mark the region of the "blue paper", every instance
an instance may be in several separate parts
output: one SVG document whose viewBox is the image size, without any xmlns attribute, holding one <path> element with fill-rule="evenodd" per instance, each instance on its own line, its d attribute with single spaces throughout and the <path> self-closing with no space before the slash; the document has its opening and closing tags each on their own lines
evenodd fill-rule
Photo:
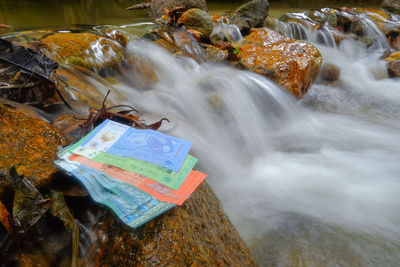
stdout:
<svg viewBox="0 0 400 267">
<path fill-rule="evenodd" d="M 191 142 L 164 134 L 160 132 L 148 129 L 144 130 L 136 129 L 110 120 L 106 120 L 91 133 L 87 137 L 81 146 L 115 155 L 128 157 L 152 163 L 169 169 L 175 172 L 179 171 L 192 145 Z"/>
<path fill-rule="evenodd" d="M 57 165 L 74 175 L 79 180 L 80 180 L 87 189 L 92 198 L 97 202 L 101 203 L 110 207 L 123 222 L 128 225 L 135 228 L 163 213 L 176 205 L 170 203 L 161 201 L 139 189 L 130 185 L 111 178 L 103 172 L 84 166 L 79 163 L 70 161 L 67 159 L 68 153 L 63 156 L 63 159 L 55 161 Z"/>
</svg>

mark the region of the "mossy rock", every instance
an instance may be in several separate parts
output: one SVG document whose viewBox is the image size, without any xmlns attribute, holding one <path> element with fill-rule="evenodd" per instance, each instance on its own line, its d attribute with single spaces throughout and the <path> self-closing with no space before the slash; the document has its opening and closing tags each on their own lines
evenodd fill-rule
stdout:
<svg viewBox="0 0 400 267">
<path fill-rule="evenodd" d="M 400 1 L 398 0 L 383 0 L 380 6 L 384 9 L 391 13 L 398 14 L 400 14 Z"/>
<path fill-rule="evenodd" d="M 211 18 L 211 16 L 206 12 L 200 9 L 196 8 L 192 8 L 184 12 L 179 19 L 178 22 L 184 24 L 187 29 L 191 30 L 195 30 L 199 32 L 200 32 L 202 40 L 203 39 L 208 39 L 213 30 L 213 24 Z"/>
<path fill-rule="evenodd" d="M 243 35 L 246 35 L 250 33 L 251 28 L 258 27 L 262 27 L 268 15 L 269 11 L 269 2 L 266 0 L 254 0 L 244 4 L 237 9 L 230 23 L 237 26 Z"/>
<path fill-rule="evenodd" d="M 183 205 L 175 207 L 161 216 L 156 218 L 135 230 L 123 224 L 106 209 L 102 209 L 104 213 L 94 227 L 89 226 L 97 236 L 103 236 L 100 241 L 93 244 L 87 256 L 86 262 L 87 266 L 259 266 L 238 233 L 224 212 L 219 201 L 207 183 L 203 182 Z"/>
<path fill-rule="evenodd" d="M 122 46 L 118 42 L 102 36 L 90 33 L 55 33 L 42 39 L 42 42 L 46 45 L 49 52 L 49 57 L 56 61 L 68 64 L 77 65 L 89 69 L 97 71 L 104 69 L 113 67 L 122 61 L 124 54 Z"/>
<path fill-rule="evenodd" d="M 292 93 L 295 97 L 300 98 L 305 94 L 318 75 L 322 62 L 322 57 L 318 49 L 310 43 L 291 39 L 284 36 L 267 28 L 258 28 L 252 30 L 250 34 L 244 38 L 243 42 L 237 54 L 240 59 L 238 63 L 242 67 L 268 77 L 272 79 Z"/>
<path fill-rule="evenodd" d="M 61 146 L 66 145 L 66 140 L 55 128 L 43 120 L 34 117 L 27 112 L 16 109 L 10 108 L 4 105 L 0 105 L 0 170 L 7 171 L 11 166 L 15 166 L 19 174 L 22 174 L 28 177 L 32 177 L 32 180 L 37 187 L 43 187 L 50 183 L 52 176 L 58 170 L 53 162 L 56 157 L 56 153 Z"/>
</svg>

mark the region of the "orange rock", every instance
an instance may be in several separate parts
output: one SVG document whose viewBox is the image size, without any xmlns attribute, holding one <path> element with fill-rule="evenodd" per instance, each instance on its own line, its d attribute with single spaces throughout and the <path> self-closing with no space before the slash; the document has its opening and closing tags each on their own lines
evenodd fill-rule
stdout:
<svg viewBox="0 0 400 267">
<path fill-rule="evenodd" d="M 59 146 L 67 144 L 64 137 L 53 127 L 45 121 L 31 116 L 25 112 L 8 108 L 4 105 L 0 105 L 0 170 L 8 170 L 11 166 L 15 165 L 18 173 L 27 176 L 32 176 L 35 186 L 41 187 L 47 185 L 50 181 L 51 176 L 57 171 L 57 167 L 52 163 L 56 156 Z"/>
<path fill-rule="evenodd" d="M 86 266 L 244 266 L 257 267 L 257 263 L 240 236 L 224 212 L 219 201 L 209 185 L 203 182 L 183 205 L 172 209 L 164 214 L 135 230 L 121 223 L 116 217 L 111 215 L 109 210 L 96 206 L 96 212 L 104 212 L 99 222 L 89 228 L 98 236 L 103 236 L 99 242 L 94 242 L 87 255 Z"/>
<path fill-rule="evenodd" d="M 385 31 L 387 22 L 388 23 L 390 23 L 391 19 L 391 17 L 388 13 L 381 9 L 367 8 L 359 8 L 361 7 L 353 8 L 348 8 L 344 7 L 339 10 L 354 14 L 366 14 L 371 21 L 375 23 L 380 30 Z"/>
<path fill-rule="evenodd" d="M 245 37 L 237 55 L 240 59 L 239 64 L 252 71 L 268 77 L 272 79 L 282 86 L 289 90 L 295 97 L 300 98 L 306 93 L 308 89 L 315 80 L 318 74 L 322 61 L 321 55 L 317 48 L 309 43 L 288 38 L 278 33 L 266 28 L 258 28 L 252 30 L 250 34 Z"/>
<path fill-rule="evenodd" d="M 50 35 L 41 40 L 47 47 L 49 51 L 48 56 L 58 62 L 76 65 L 89 69 L 95 70 L 99 70 L 107 68 L 111 68 L 118 64 L 123 58 L 123 51 L 122 47 L 118 42 L 108 38 L 90 33 L 57 33 Z"/>
</svg>

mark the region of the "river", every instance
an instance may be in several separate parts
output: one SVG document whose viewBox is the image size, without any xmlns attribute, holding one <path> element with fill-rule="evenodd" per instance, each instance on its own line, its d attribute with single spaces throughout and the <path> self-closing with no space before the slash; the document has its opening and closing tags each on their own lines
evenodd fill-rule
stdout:
<svg viewBox="0 0 400 267">
<path fill-rule="evenodd" d="M 324 63 L 334 63 L 342 68 L 339 86 L 330 86 L 316 82 L 299 102 L 284 90 L 264 77 L 224 65 L 204 62 L 200 64 L 188 58 L 174 58 L 162 49 L 133 39 L 127 47 L 128 56 L 139 55 L 155 70 L 158 80 L 151 90 L 144 91 L 124 80 L 124 85 L 115 85 L 115 93 L 149 117 L 156 116 L 168 117 L 172 122 L 163 130 L 194 142 L 193 152 L 200 160 L 199 169 L 209 174 L 208 180 L 223 204 L 225 210 L 262 266 L 397 266 L 400 258 L 400 81 L 386 77 L 385 63 L 379 58 L 387 45 L 382 41 L 379 45 L 368 48 L 360 42 L 349 40 L 336 47 L 329 47 L 315 42 L 323 57 Z M 89 7 L 85 12 L 96 12 L 89 20 L 72 20 L 67 8 L 60 8 L 65 14 L 64 21 L 58 19 L 46 21 L 33 15 L 33 24 L 24 19 L 10 18 L 0 12 L 0 22 L 30 28 L 68 24 L 124 24 L 135 33 L 145 26 L 136 23 L 149 21 L 139 14 L 137 18 L 123 13 L 117 18 L 102 16 L 107 8 L 120 10 L 122 1 L 106 1 L 110 6 L 103 9 L 98 7 L 103 1 L 86 1 Z M 222 3 L 214 9 L 220 10 L 234 5 Z M 12 7 L 11 1 L 0 1 L 3 8 L 7 3 Z M 76 2 L 71 1 L 72 11 Z M 32 14 L 39 12 L 33 8 Z"/>
</svg>

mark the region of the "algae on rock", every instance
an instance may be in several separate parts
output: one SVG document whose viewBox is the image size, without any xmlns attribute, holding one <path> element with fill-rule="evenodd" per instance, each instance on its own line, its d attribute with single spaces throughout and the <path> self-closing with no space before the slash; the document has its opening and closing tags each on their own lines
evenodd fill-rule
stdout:
<svg viewBox="0 0 400 267">
<path fill-rule="evenodd" d="M 46 37 L 41 40 L 47 47 L 49 51 L 49 56 L 54 60 L 63 63 L 77 65 L 89 69 L 98 71 L 107 68 L 113 67 L 123 60 L 124 54 L 123 48 L 118 42 L 102 36 L 91 33 L 56 33 Z"/>
<path fill-rule="evenodd" d="M 109 216 L 109 211 L 104 209 L 105 213 L 93 228 L 97 235 L 103 235 L 102 241 L 92 246 L 87 259 L 87 265 L 106 266 L 235 266 L 259 266 L 244 243 L 240 236 L 223 211 L 219 201 L 207 183 L 203 182 L 182 206 L 176 207 L 159 217 L 151 221 L 134 231 L 120 222 L 113 216 Z"/>
<path fill-rule="evenodd" d="M 322 57 L 318 49 L 311 44 L 303 41 L 299 41 L 288 38 L 278 33 L 266 28 L 258 28 L 252 30 L 250 34 L 246 36 L 237 54 L 240 59 L 239 64 L 245 68 L 268 77 L 275 81 L 282 86 L 291 92 L 295 97 L 300 98 L 305 94 L 318 75 L 320 67 L 322 63 Z"/>
<path fill-rule="evenodd" d="M 9 108 L 4 105 L 0 105 L 0 169 L 4 171 L 8 170 L 11 166 L 15 166 L 19 174 L 22 174 L 28 177 L 32 176 L 35 186 L 40 187 L 46 186 L 51 180 L 52 175 L 57 171 L 56 166 L 52 163 L 60 146 L 66 145 L 66 141 L 62 135 L 53 127 L 43 120 L 31 116 L 27 113 L 22 111 Z"/>
</svg>

